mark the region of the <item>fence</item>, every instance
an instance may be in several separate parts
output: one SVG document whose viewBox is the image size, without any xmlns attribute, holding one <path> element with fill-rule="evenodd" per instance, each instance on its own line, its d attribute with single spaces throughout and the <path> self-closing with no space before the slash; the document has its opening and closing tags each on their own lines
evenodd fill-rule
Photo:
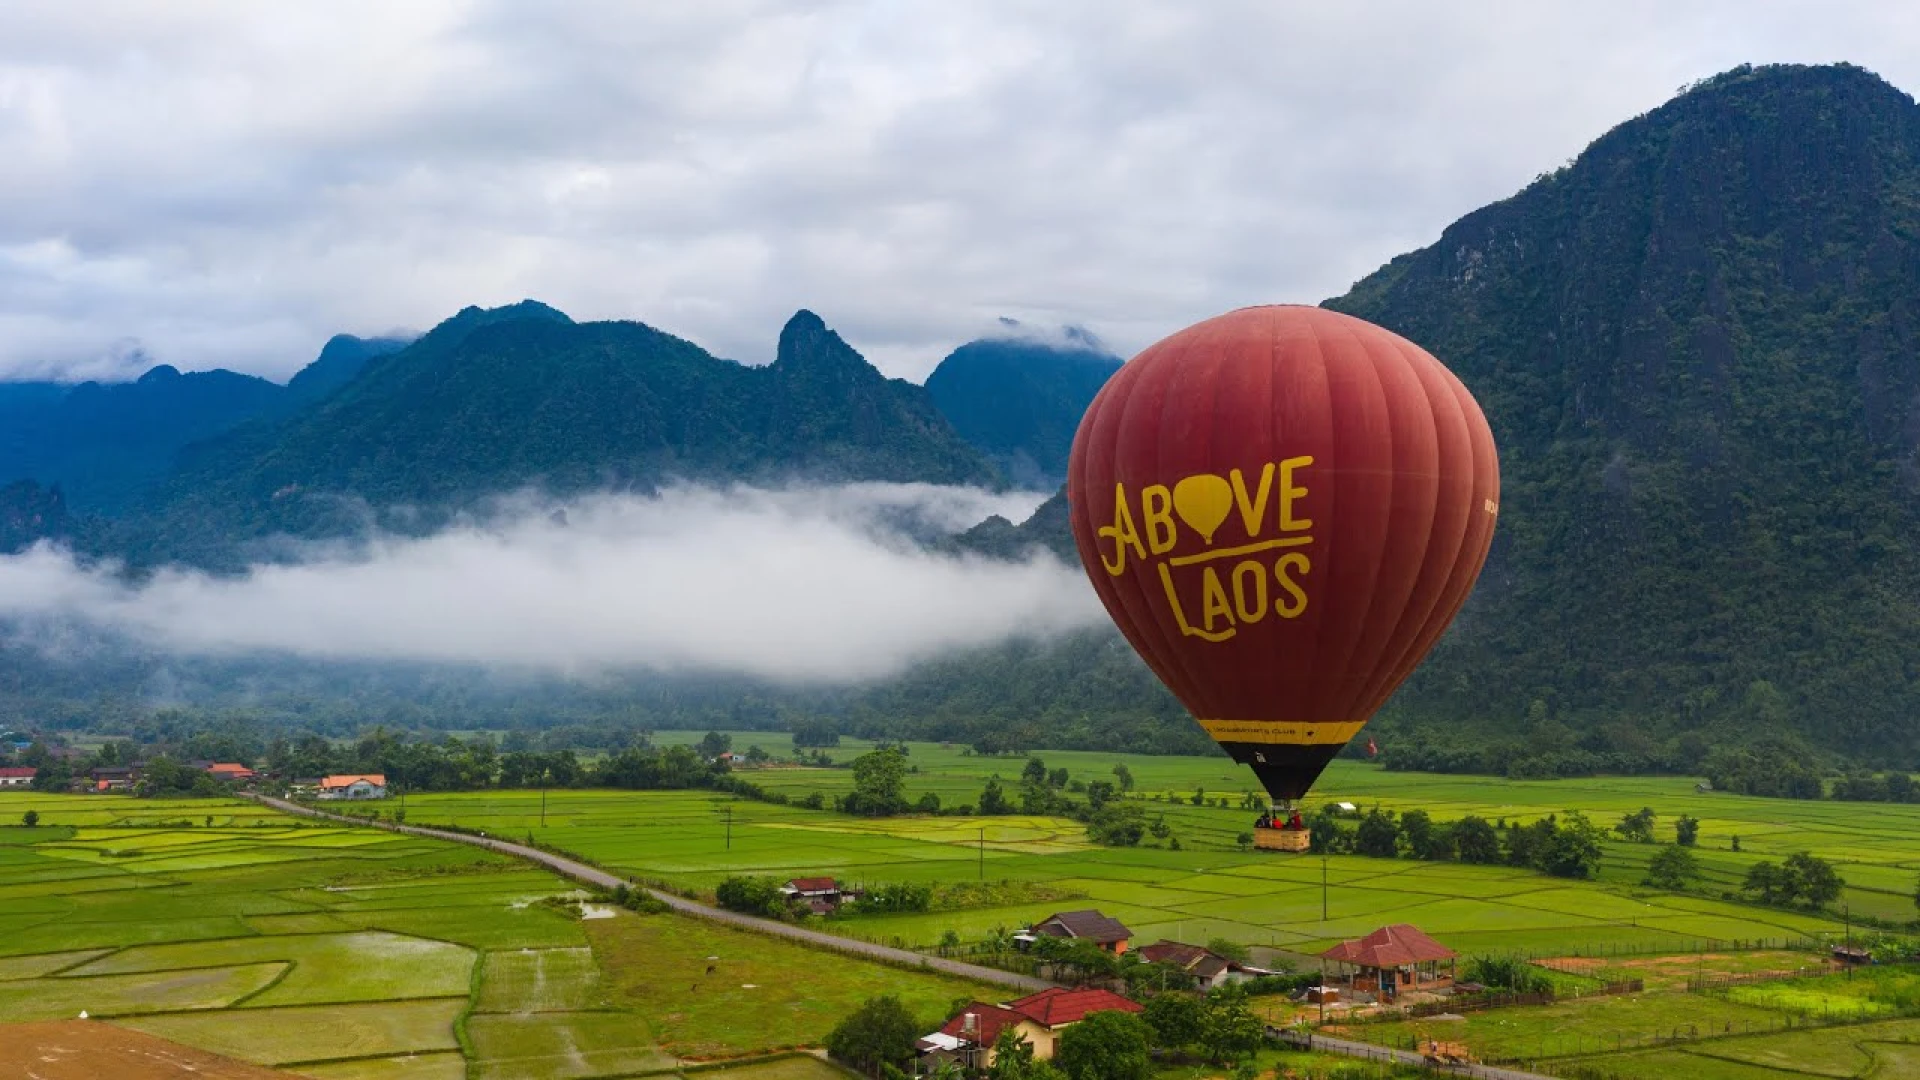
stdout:
<svg viewBox="0 0 1920 1080">
<path fill-rule="evenodd" d="M 1549 1005 L 1557 1001 L 1597 996 L 1607 996 L 1641 992 L 1644 988 L 1644 980 L 1635 979 L 1608 983 L 1596 988 L 1580 990 L 1569 994 L 1557 994 L 1553 991 L 1534 993 L 1492 993 L 1455 996 L 1442 1001 L 1428 1002 L 1407 1006 L 1401 1011 L 1406 1018 L 1422 1018 L 1445 1014 L 1507 1007 Z M 1381 1019 L 1397 1019 L 1392 1014 L 1386 1014 Z"/>
<path fill-rule="evenodd" d="M 1633 1034 L 1592 1034 L 1569 1032 L 1542 1035 L 1535 1046 L 1520 1048 L 1527 1051 L 1487 1056 L 1488 1063 L 1548 1072 L 1574 1080 L 1611 1080 L 1615 1076 L 1602 1065 L 1552 1059 L 1572 1059 L 1587 1055 L 1620 1052 L 1806 1030 L 1876 1023 L 1920 1013 L 1905 1010 L 1868 1016 L 1857 1013 L 1781 1014 L 1761 1020 L 1730 1020 L 1714 1023 L 1677 1025 L 1669 1029 Z"/>
<path fill-rule="evenodd" d="M 1823 963 L 1815 965 L 1807 965 L 1796 968 L 1736 973 L 1702 973 L 1689 976 L 1687 986 L 1688 992 L 1713 994 L 1734 987 L 1787 979 L 1829 975 L 1836 970 L 1832 964 Z"/>
<path fill-rule="evenodd" d="M 1824 951 L 1827 946 L 1818 939 L 1806 935 L 1775 938 L 1740 939 L 1691 938 L 1680 941 L 1647 941 L 1605 942 L 1559 949 L 1550 953 L 1526 951 L 1519 954 L 1530 963 L 1571 974 L 1581 974 L 1577 969 L 1544 961 L 1642 956 L 1669 956 L 1684 953 L 1710 953 L 1756 951 Z"/>
</svg>

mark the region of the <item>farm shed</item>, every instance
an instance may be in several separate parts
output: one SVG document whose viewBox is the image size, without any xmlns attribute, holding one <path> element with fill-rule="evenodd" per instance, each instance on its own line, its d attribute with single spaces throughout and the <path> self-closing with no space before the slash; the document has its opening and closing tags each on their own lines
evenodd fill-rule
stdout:
<svg viewBox="0 0 1920 1080">
<path fill-rule="evenodd" d="M 1457 955 L 1410 924 L 1397 924 L 1377 930 L 1361 939 L 1343 942 L 1321 954 L 1323 959 L 1356 969 L 1349 983 L 1356 989 L 1376 992 L 1383 1003 L 1392 1001 L 1401 993 L 1412 991 L 1434 991 L 1449 988 L 1454 980 Z"/>
<path fill-rule="evenodd" d="M 38 772 L 37 768 L 29 767 L 0 767 L 0 788 L 23 787 L 30 786 Z"/>
</svg>

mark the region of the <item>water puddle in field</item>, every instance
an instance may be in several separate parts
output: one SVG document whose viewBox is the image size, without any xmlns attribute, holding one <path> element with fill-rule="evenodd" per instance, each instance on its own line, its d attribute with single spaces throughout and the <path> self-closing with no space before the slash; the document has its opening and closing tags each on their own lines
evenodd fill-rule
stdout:
<svg viewBox="0 0 1920 1080">
<path fill-rule="evenodd" d="M 609 919 L 614 917 L 616 909 L 611 906 L 602 906 L 586 904 L 581 904 L 582 920 L 590 920 Z"/>
</svg>

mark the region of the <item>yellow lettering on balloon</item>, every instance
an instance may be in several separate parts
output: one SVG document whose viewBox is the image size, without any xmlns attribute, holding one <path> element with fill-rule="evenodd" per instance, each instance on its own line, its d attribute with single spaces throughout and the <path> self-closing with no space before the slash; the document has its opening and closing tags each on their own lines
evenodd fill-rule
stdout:
<svg viewBox="0 0 1920 1080">
<path fill-rule="evenodd" d="M 1229 629 L 1235 624 L 1226 592 L 1214 568 L 1210 566 L 1204 569 L 1202 580 L 1202 624 L 1204 631 L 1215 632 L 1215 618 L 1224 620 Z"/>
<path fill-rule="evenodd" d="M 1242 517 L 1246 532 L 1250 539 L 1258 537 L 1262 531 L 1265 508 L 1272 487 L 1275 465 L 1270 462 L 1263 466 L 1255 495 L 1250 498 L 1242 471 L 1238 469 L 1231 470 L 1230 477 L 1236 504 Z"/>
<path fill-rule="evenodd" d="M 1176 529 L 1172 516 L 1172 494 L 1166 486 L 1156 484 L 1144 488 L 1142 492 L 1143 519 L 1146 526 L 1146 538 L 1148 549 L 1154 554 L 1163 554 L 1174 547 L 1176 540 Z"/>
<path fill-rule="evenodd" d="M 1306 609 L 1308 601 L 1302 586 L 1288 572 L 1292 567 L 1295 575 L 1303 576 L 1310 571 L 1310 559 L 1305 553 L 1291 552 L 1279 557 L 1274 564 L 1275 577 L 1282 591 L 1288 595 L 1284 598 L 1277 598 L 1274 607 L 1275 614 L 1288 620 L 1297 617 Z"/>
<path fill-rule="evenodd" d="M 1266 617 L 1268 603 L 1268 590 L 1265 567 L 1257 561 L 1249 560 L 1237 563 L 1232 573 L 1232 585 L 1235 610 L 1241 623 L 1255 623 Z"/>
<path fill-rule="evenodd" d="M 1143 560 L 1147 557 L 1132 518 L 1123 484 L 1116 484 L 1114 503 L 1114 524 L 1097 529 L 1098 537 L 1115 540 L 1114 558 L 1110 559 L 1103 553 L 1102 558 L 1103 566 L 1111 576 L 1118 576 L 1125 572 L 1129 547 L 1133 550 L 1135 557 Z"/>
<path fill-rule="evenodd" d="M 1194 636 L 1215 642 L 1224 641 L 1234 636 L 1236 630 L 1230 626 L 1225 631 L 1215 632 L 1192 626 L 1186 618 L 1168 563 L 1162 561 L 1157 567 L 1168 603 L 1183 636 Z"/>
<path fill-rule="evenodd" d="M 1284 459 L 1280 463 L 1279 510 L 1279 527 L 1281 531 L 1300 531 L 1312 528 L 1312 520 L 1294 517 L 1294 501 L 1307 495 L 1308 489 L 1294 485 L 1294 473 L 1296 469 L 1303 469 L 1313 464 L 1314 459 L 1309 455 Z"/>
</svg>

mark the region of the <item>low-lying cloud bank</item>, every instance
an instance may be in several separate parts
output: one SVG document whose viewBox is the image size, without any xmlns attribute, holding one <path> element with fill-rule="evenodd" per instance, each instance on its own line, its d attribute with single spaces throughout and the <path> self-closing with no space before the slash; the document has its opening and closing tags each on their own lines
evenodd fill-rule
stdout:
<svg viewBox="0 0 1920 1080">
<path fill-rule="evenodd" d="M 449 662 L 587 675 L 625 670 L 732 673 L 790 682 L 849 682 L 885 677 L 927 657 L 1024 635 L 1046 636 L 1094 624 L 1104 617 L 1080 570 L 1039 551 L 1022 563 L 929 553 L 914 538 L 961 529 L 995 513 L 1020 521 L 1042 497 L 930 486 L 870 484 L 791 490 L 678 488 L 654 497 L 600 496 L 558 505 L 527 499 L 503 505 L 495 515 L 424 538 L 383 537 L 356 554 L 317 550 L 302 562 L 259 566 L 236 578 L 170 568 L 136 585 L 46 545 L 0 560 L 0 614 L 18 643 L 54 651 L 75 625 L 123 635 L 147 647 L 184 654 L 276 653 L 316 659 Z"/>
</svg>

